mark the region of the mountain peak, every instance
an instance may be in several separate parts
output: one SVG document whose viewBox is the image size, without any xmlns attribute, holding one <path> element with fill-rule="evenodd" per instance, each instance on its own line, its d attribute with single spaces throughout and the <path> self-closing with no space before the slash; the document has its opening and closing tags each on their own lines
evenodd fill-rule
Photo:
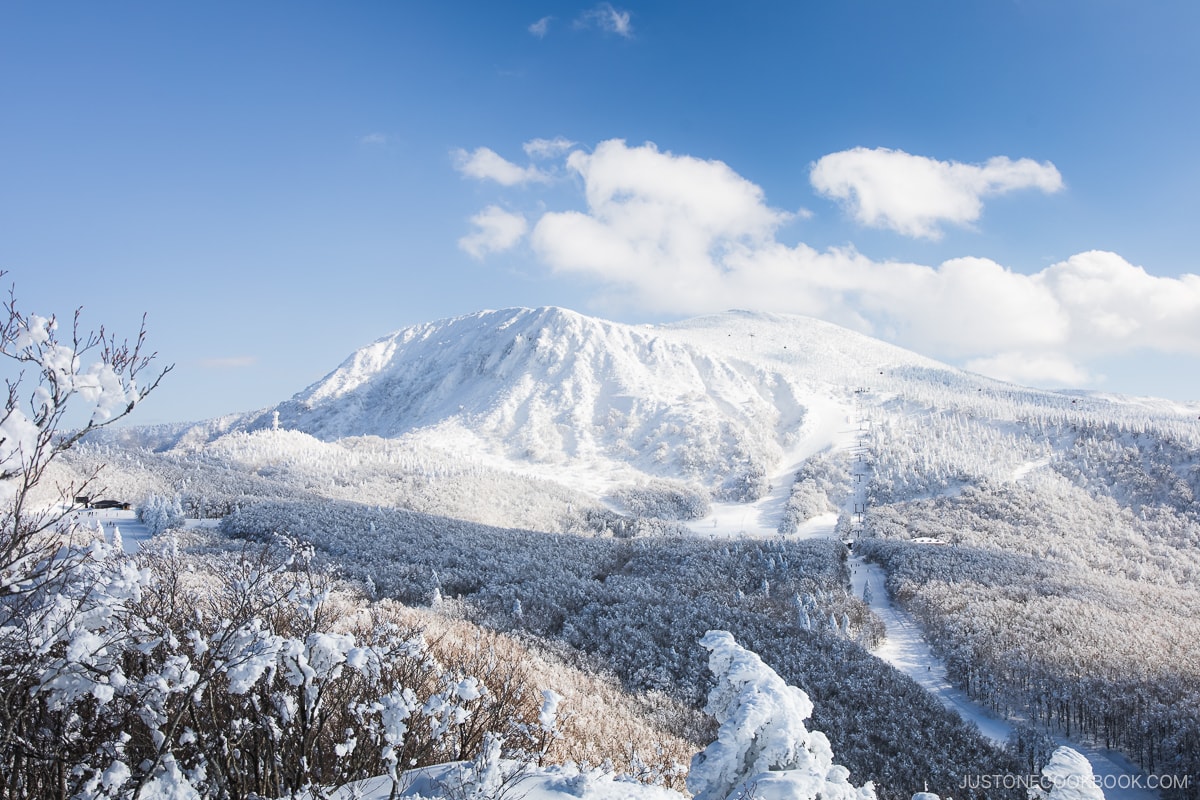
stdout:
<svg viewBox="0 0 1200 800">
<path fill-rule="evenodd" d="M 331 373 L 278 406 L 247 420 L 250 429 L 279 424 L 329 441 L 356 436 L 401 437 L 504 464 L 606 477 L 598 482 L 654 476 L 683 480 L 728 496 L 755 489 L 815 427 L 843 424 L 859 393 L 870 390 L 879 401 L 898 396 L 919 407 L 942 402 L 978 415 L 1080 414 L 1086 404 L 1057 393 L 1028 390 L 973 375 L 850 330 L 804 316 L 736 310 L 662 325 L 630 325 L 602 320 L 557 306 L 489 310 L 401 329 L 356 351 Z"/>
</svg>

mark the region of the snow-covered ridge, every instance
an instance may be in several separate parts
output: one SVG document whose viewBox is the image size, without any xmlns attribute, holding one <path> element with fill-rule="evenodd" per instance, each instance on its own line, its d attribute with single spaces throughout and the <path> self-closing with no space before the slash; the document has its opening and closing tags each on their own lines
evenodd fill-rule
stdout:
<svg viewBox="0 0 1200 800">
<path fill-rule="evenodd" d="M 817 418 L 868 400 L 878 421 L 923 419 L 929 413 L 957 415 L 961 425 L 1018 423 L 1025 431 L 1080 425 L 1113 425 L 1128 431 L 1159 430 L 1182 442 L 1200 441 L 1199 408 L 1143 399 L 1030 389 L 983 378 L 835 325 L 802 316 L 733 311 L 662 325 L 622 325 L 554 307 L 495 310 L 410 326 L 358 350 L 324 378 L 273 408 L 150 437 L 155 445 L 198 447 L 228 432 L 282 428 L 304 432 L 328 443 L 362 435 L 393 439 L 564 482 L 596 494 L 653 476 L 682 480 L 713 492 L 716 498 L 739 502 L 763 496 L 778 471 L 792 467 L 790 456 L 812 431 L 844 421 Z M 1024 449 L 990 459 L 1008 471 L 1045 454 Z"/>
<path fill-rule="evenodd" d="M 754 477 L 768 474 L 803 423 L 814 386 L 804 379 L 825 356 L 826 348 L 805 348 L 804 318 L 744 319 L 730 314 L 723 326 L 703 319 L 692 332 L 685 326 L 630 326 L 596 319 L 558 308 L 496 310 L 407 328 L 359 350 L 326 377 L 277 408 L 279 424 L 328 440 L 361 435 L 392 437 L 421 434 L 446 441 L 459 450 L 537 464 L 576 464 L 606 471 L 629 464 L 641 472 L 687 478 L 740 497 Z M 765 356 L 750 349 L 758 341 L 773 350 Z M 266 426 L 269 415 L 262 415 L 250 427 Z M 798 363 L 786 361 L 789 343 Z M 840 363 L 835 381 L 845 378 Z"/>
</svg>

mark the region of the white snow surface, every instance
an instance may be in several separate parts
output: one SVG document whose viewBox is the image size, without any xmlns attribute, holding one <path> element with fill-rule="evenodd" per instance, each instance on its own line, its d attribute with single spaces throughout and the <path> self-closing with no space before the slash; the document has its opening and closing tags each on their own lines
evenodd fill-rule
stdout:
<svg viewBox="0 0 1200 800">
<path fill-rule="evenodd" d="M 813 394 L 808 399 L 809 404 L 804 421 L 793 444 L 784 454 L 770 477 L 770 489 L 762 498 L 749 503 L 713 502 L 708 515 L 701 519 L 688 522 L 687 527 L 697 534 L 715 537 L 771 538 L 778 535 L 778 524 L 791 492 L 794 475 L 806 460 L 822 452 L 836 452 L 851 448 L 856 440 L 856 419 L 849 402 Z M 828 535 L 833 529 L 839 514 L 832 512 L 808 521 L 796 533 L 801 537 Z"/>
<path fill-rule="evenodd" d="M 571 765 L 524 769 L 509 782 L 506 796 L 523 800 L 686 800 L 687 796 L 666 788 L 638 783 L 602 770 L 583 770 Z M 419 798 L 472 797 L 470 791 L 464 791 L 463 783 L 471 768 L 468 762 L 445 764 L 409 771 L 401 779 L 402 791 L 396 796 L 415 800 Z M 387 800 L 391 797 L 392 783 L 388 777 L 379 777 L 342 786 L 327 796 L 329 800 Z M 515 770 L 517 765 L 509 764 L 509 768 Z"/>
<path fill-rule="evenodd" d="M 1104 800 L 1105 796 L 1102 790 L 1097 786 L 1091 765 L 1085 757 L 1073 749 L 1063 746 L 1055 751 L 1049 763 L 1043 768 L 1042 774 L 1054 785 L 1048 796 L 1050 800 Z"/>
<path fill-rule="evenodd" d="M 75 521 L 87 528 L 98 529 L 107 543 L 115 545 L 119 543 L 125 553 L 136 554 L 141 547 L 152 539 L 153 535 L 148 527 L 138 519 L 137 512 L 132 510 L 112 509 L 82 509 L 73 513 Z M 217 519 L 189 519 L 185 521 L 184 528 L 214 528 L 220 523 Z"/>
<path fill-rule="evenodd" d="M 1013 732 L 1012 725 L 987 711 L 950 683 L 946 676 L 945 666 L 933 652 L 917 622 L 906 612 L 895 606 L 888 597 L 884 584 L 886 575 L 879 565 L 855 557 L 850 559 L 852 586 L 856 596 L 863 597 L 867 585 L 871 587 L 870 609 L 884 622 L 887 631 L 885 640 L 873 653 L 911 677 L 946 707 L 956 712 L 964 719 L 975 723 L 987 738 L 1002 746 Z"/>
</svg>

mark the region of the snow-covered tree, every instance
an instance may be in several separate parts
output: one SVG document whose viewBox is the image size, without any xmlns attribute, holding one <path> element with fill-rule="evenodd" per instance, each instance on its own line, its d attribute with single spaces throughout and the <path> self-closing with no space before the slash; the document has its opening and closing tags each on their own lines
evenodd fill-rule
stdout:
<svg viewBox="0 0 1200 800">
<path fill-rule="evenodd" d="M 180 495 L 176 494 L 173 498 L 167 498 L 156 494 L 149 496 L 138 510 L 139 518 L 154 536 L 168 529 L 182 527 L 185 520 L 185 516 Z"/>
<path fill-rule="evenodd" d="M 102 327 L 96 332 L 83 331 L 78 310 L 68 334 L 63 335 L 56 317 L 21 313 L 11 289 L 0 319 L 0 374 L 4 374 L 7 394 L 0 417 L 0 586 L 8 595 L 27 596 L 39 579 L 54 571 L 55 539 L 45 535 L 70 515 L 72 499 L 95 489 L 95 474 L 63 489 L 63 505 L 43 510 L 31 498 L 52 462 L 89 432 L 109 425 L 130 414 L 138 403 L 148 395 L 171 368 L 167 367 L 147 382 L 141 381 L 155 356 L 144 352 L 145 323 L 133 342 L 119 341 Z M 77 417 L 87 421 L 70 431 L 66 422 Z"/>
<path fill-rule="evenodd" d="M 718 738 L 693 759 L 687 785 L 696 800 L 724 800 L 749 795 L 766 800 L 875 800 L 871 782 L 858 789 L 848 782 L 849 770 L 833 763 L 833 754 L 828 738 L 819 731 L 809 732 L 804 724 L 814 709 L 805 691 L 789 685 L 754 653 L 739 646 L 727 631 L 710 631 L 699 641 L 710 653 L 709 666 L 716 680 L 705 708 L 719 723 Z"/>
<path fill-rule="evenodd" d="M 1042 774 L 1053 787 L 1047 792 L 1039 787 L 1031 790 L 1031 797 L 1040 800 L 1104 800 L 1104 794 L 1097 784 L 1091 765 L 1084 756 L 1070 747 L 1063 746 L 1056 749 L 1049 762 L 1042 768 Z"/>
</svg>

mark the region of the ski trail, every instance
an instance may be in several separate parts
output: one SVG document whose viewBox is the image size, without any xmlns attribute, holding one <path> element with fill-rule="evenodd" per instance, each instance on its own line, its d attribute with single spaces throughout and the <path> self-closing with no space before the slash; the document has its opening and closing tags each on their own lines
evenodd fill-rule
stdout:
<svg viewBox="0 0 1200 800">
<path fill-rule="evenodd" d="M 754 503 L 711 503 L 709 514 L 703 518 L 685 523 L 695 534 L 724 538 L 765 538 L 778 536 L 778 525 L 789 498 L 795 473 L 806 460 L 823 451 L 836 451 L 851 446 L 854 434 L 852 409 L 830 397 L 814 394 L 806 399 L 806 416 L 799 438 L 781 459 L 779 469 L 769 477 L 770 491 Z M 837 514 L 822 517 L 820 524 L 803 533 L 808 536 L 827 535 L 832 532 Z"/>
<path fill-rule="evenodd" d="M 1003 746 L 1014 731 L 1011 724 L 993 714 L 969 698 L 966 693 L 952 685 L 947 677 L 944 663 L 934 654 L 919 625 L 908 613 L 896 607 L 888 597 L 885 585 L 885 572 L 879 565 L 867 562 L 856 556 L 850 559 L 852 586 L 856 596 L 863 597 L 866 589 L 870 585 L 870 609 L 885 623 L 886 639 L 873 653 L 913 679 L 947 708 L 957 713 L 965 720 L 975 723 L 983 735 L 999 746 Z"/>
<path fill-rule="evenodd" d="M 853 555 L 849 560 L 852 592 L 862 599 L 869 585 L 870 589 L 868 605 L 884 624 L 886 635 L 885 641 L 871 652 L 914 680 L 948 709 L 976 725 L 982 734 L 998 746 L 1003 746 L 1014 731 L 1013 723 L 977 703 L 949 681 L 944 663 L 933 651 L 922 629 L 913 616 L 893 603 L 886 590 L 886 573 L 880 565 L 864 561 L 861 556 Z M 1145 788 L 1147 775 L 1120 753 L 1070 739 L 1060 734 L 1050 733 L 1057 745 L 1071 747 L 1087 759 L 1107 800 L 1161 800 L 1161 793 Z M 859 456 L 854 465 L 855 492 L 843 513 L 851 514 L 853 535 L 860 536 L 867 501 L 866 492 L 870 468 L 865 459 L 866 435 L 871 422 L 864 418 L 856 396 L 854 422 L 861 432 L 858 444 Z M 1032 471 L 1047 465 L 1050 459 L 1028 462 L 1013 473 L 1012 480 L 1019 480 Z"/>
<path fill-rule="evenodd" d="M 75 520 L 82 525 L 94 528 L 98 526 L 106 542 L 112 543 L 119 532 L 123 551 L 127 554 L 136 554 L 144 543 L 148 542 L 152 537 L 151 531 L 138 519 L 137 512 L 131 510 L 109 509 L 81 509 L 73 513 Z"/>
<path fill-rule="evenodd" d="M 1050 462 L 1050 457 L 1044 458 L 1028 462 L 1014 469 L 1009 479 L 1016 482 L 1021 480 L 1030 473 L 1035 470 L 1048 466 Z"/>
<path fill-rule="evenodd" d="M 123 552 L 132 555 L 137 553 L 155 537 L 150 529 L 138 519 L 137 511 L 112 509 L 80 509 L 74 512 L 74 519 L 81 525 L 94 529 L 98 526 L 106 542 L 112 544 L 119 532 Z M 202 528 L 213 529 L 219 526 L 220 519 L 195 519 L 189 518 L 184 521 L 183 529 L 193 529 Z"/>
<path fill-rule="evenodd" d="M 910 614 L 896 606 L 887 595 L 884 569 L 855 555 L 850 560 L 852 587 L 857 597 L 863 597 L 867 586 L 871 587 L 869 607 L 886 625 L 886 640 L 872 652 L 913 679 L 947 708 L 959 714 L 963 719 L 975 723 L 985 737 L 1002 746 L 1014 730 L 1012 723 L 978 704 L 948 680 L 944 663 L 933 652 L 920 626 Z M 1160 793 L 1146 788 L 1146 774 L 1118 752 L 1068 738 L 1060 734 L 1050 734 L 1058 745 L 1070 747 L 1087 758 L 1108 800 L 1160 800 Z"/>
</svg>

